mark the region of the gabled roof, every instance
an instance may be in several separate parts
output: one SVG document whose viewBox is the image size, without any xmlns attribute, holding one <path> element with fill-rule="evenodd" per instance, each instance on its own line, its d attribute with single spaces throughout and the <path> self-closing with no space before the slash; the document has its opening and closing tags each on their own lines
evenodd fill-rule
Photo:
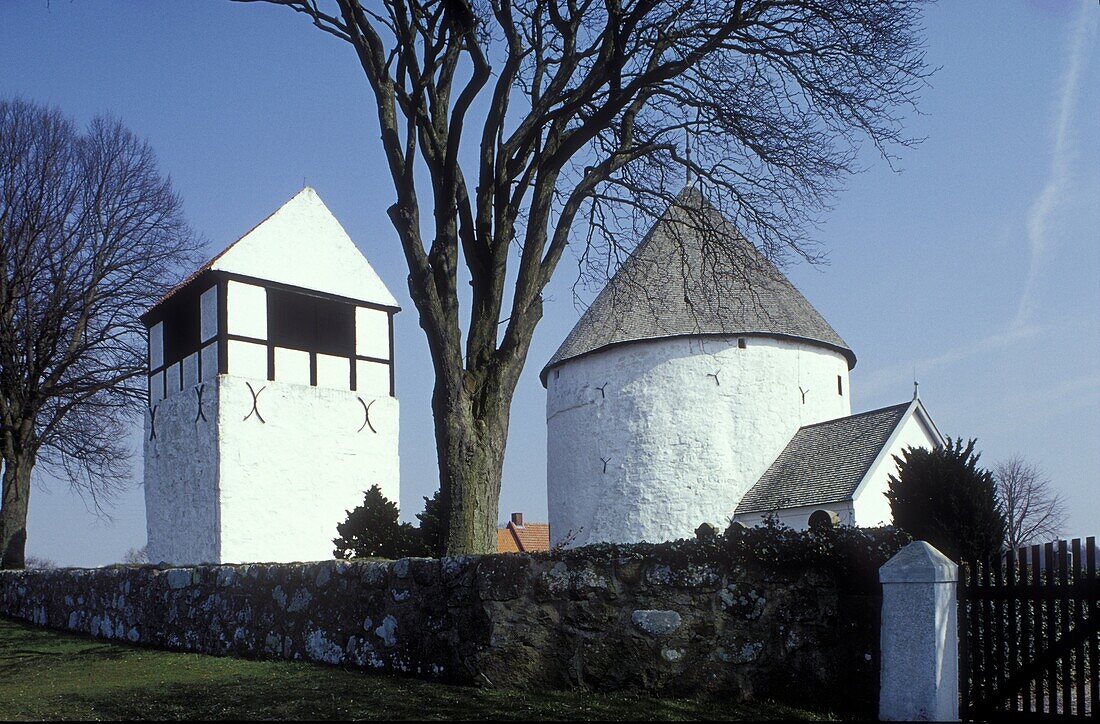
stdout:
<svg viewBox="0 0 1100 724">
<path fill-rule="evenodd" d="M 509 522 L 506 526 L 497 530 L 497 553 L 533 552 L 546 551 L 550 550 L 550 540 L 549 523 L 528 523 L 516 526 L 513 522 Z"/>
<path fill-rule="evenodd" d="M 683 335 L 768 335 L 812 341 L 844 353 L 853 368 L 856 359 L 850 348 L 786 277 L 694 188 L 687 188 L 678 196 L 586 311 L 541 373 L 544 385 L 548 370 L 566 361 L 616 344 Z"/>
<path fill-rule="evenodd" d="M 162 297 L 147 315 L 207 271 L 218 271 L 282 284 L 397 309 L 397 301 L 337 220 L 312 188 L 306 187 L 245 234 L 213 257 Z"/>
<path fill-rule="evenodd" d="M 757 513 L 850 500 L 895 431 L 911 410 L 915 410 L 921 404 L 915 399 L 909 402 L 802 427 L 798 431 L 775 461 L 737 505 L 736 514 Z"/>
</svg>

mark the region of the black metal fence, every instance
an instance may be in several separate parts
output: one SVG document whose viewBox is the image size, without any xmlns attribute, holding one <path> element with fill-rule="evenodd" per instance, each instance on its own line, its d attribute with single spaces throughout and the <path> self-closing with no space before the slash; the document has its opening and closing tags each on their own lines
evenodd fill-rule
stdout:
<svg viewBox="0 0 1100 724">
<path fill-rule="evenodd" d="M 1089 537 L 1083 544 L 1080 538 L 1021 548 L 991 562 L 967 561 L 960 567 L 959 618 L 961 716 L 965 721 L 1011 717 L 1057 719 L 1091 717 L 1100 698 L 1100 584 L 1097 574 L 1096 539 Z"/>
</svg>

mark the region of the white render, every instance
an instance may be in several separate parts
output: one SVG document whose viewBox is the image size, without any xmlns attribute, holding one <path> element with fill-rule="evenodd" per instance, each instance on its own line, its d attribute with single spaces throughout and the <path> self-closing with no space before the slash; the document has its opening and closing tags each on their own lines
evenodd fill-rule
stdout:
<svg viewBox="0 0 1100 724">
<path fill-rule="evenodd" d="M 307 188 L 201 269 L 173 293 L 182 295 L 149 310 L 149 408 L 145 429 L 145 488 L 150 560 L 175 564 L 306 561 L 331 558 L 336 527 L 376 483 L 393 502 L 399 500 L 398 402 L 392 395 L 391 326 L 397 303 L 313 190 Z M 354 313 L 354 329 L 344 328 L 334 348 L 297 337 L 270 337 L 268 289 L 326 299 Z M 198 323 L 198 347 L 185 336 L 191 323 Z M 166 350 L 172 350 L 183 359 L 165 359 Z M 346 357 L 322 352 L 347 350 Z"/>
<path fill-rule="evenodd" d="M 858 525 L 852 501 L 839 501 L 835 503 L 795 507 L 760 513 L 737 514 L 733 519 L 746 526 L 757 526 L 763 524 L 766 518 L 773 514 L 780 525 L 797 530 L 806 530 L 809 526 L 809 518 L 815 512 L 822 510 L 837 514 L 837 525 Z"/>
<path fill-rule="evenodd" d="M 227 249 L 211 263 L 210 269 L 244 275 L 396 308 L 397 302 L 343 228 L 312 188 L 307 187 Z"/>
<path fill-rule="evenodd" d="M 883 593 L 880 634 L 881 667 L 880 676 L 879 719 L 885 721 L 959 721 L 958 698 L 957 565 L 925 541 L 915 541 L 904 548 L 879 570 Z"/>
<path fill-rule="evenodd" d="M 920 448 L 931 449 L 942 446 L 945 441 L 918 398 L 914 399 L 903 418 L 854 493 L 851 503 L 853 507 L 853 524 L 863 527 L 869 527 L 892 524 L 892 512 L 885 494 L 889 488 L 889 477 L 897 474 L 897 465 L 893 457 L 900 457 L 907 448 Z"/>
<path fill-rule="evenodd" d="M 200 295 L 200 342 L 205 343 L 216 336 L 218 329 L 218 310 L 217 286 L 212 286 Z"/>
<path fill-rule="evenodd" d="M 147 414 L 145 429 L 146 502 L 150 560 L 182 563 L 321 560 L 331 557 L 337 524 L 344 520 L 346 511 L 361 503 L 364 490 L 377 483 L 389 499 L 398 500 L 398 401 L 387 394 L 375 398 L 347 390 L 332 390 L 275 381 L 221 375 L 203 386 L 203 418 L 198 415 L 197 386 L 171 396 L 156 405 L 156 438 L 151 440 L 151 420 Z M 256 414 L 248 384 L 259 392 Z M 364 404 L 370 404 L 370 426 L 365 425 Z"/>
<path fill-rule="evenodd" d="M 892 524 L 892 514 L 889 503 L 885 495 L 889 487 L 889 477 L 898 473 L 894 456 L 900 457 L 907 448 L 930 449 L 944 445 L 944 440 L 919 399 L 914 399 L 856 489 L 851 499 L 816 505 L 785 508 L 774 511 L 737 514 L 736 522 L 751 526 L 762 524 L 767 517 L 774 514 L 779 524 L 798 530 L 809 528 L 809 517 L 819 509 L 835 513 L 839 524 L 862 527 L 873 527 Z"/>
<path fill-rule="evenodd" d="M 739 501 L 783 449 L 800 426 L 850 415 L 848 360 L 842 353 L 824 345 L 763 336 L 684 337 L 640 341 L 619 345 L 564 362 L 547 373 L 548 501 L 551 532 L 554 542 L 577 546 L 597 542 L 660 541 L 690 536 L 702 522 L 725 527 Z M 838 394 L 838 376 L 844 394 Z"/>
<path fill-rule="evenodd" d="M 383 311 L 359 306 L 356 310 L 355 322 L 356 326 L 356 351 L 358 355 L 383 359 L 390 359 L 389 321 L 388 314 Z"/>
<path fill-rule="evenodd" d="M 159 367 L 163 364 L 163 324 L 158 323 L 149 328 L 149 353 L 148 357 L 150 370 Z"/>
<path fill-rule="evenodd" d="M 227 321 L 229 334 L 259 339 L 267 339 L 267 293 L 265 287 L 229 280 L 227 288 Z"/>
</svg>

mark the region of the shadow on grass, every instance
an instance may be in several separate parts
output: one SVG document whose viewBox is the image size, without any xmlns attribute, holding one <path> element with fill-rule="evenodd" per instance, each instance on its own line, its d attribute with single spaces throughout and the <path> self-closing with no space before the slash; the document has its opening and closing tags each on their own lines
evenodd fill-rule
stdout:
<svg viewBox="0 0 1100 724">
<path fill-rule="evenodd" d="M 816 719 L 823 717 L 792 708 L 768 704 L 660 699 L 622 695 L 598 695 L 582 692 L 516 692 L 438 684 L 407 678 L 294 662 L 253 661 L 160 651 L 126 645 L 104 644 L 88 638 L 40 629 L 0 618 L 0 719 L 437 719 L 571 720 Z"/>
</svg>

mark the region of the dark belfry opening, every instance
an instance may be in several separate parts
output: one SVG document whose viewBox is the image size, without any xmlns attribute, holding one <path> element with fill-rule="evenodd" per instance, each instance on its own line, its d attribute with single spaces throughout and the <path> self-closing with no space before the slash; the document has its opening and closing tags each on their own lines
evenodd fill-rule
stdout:
<svg viewBox="0 0 1100 724">
<path fill-rule="evenodd" d="M 267 292 L 268 340 L 271 345 L 323 354 L 352 357 L 355 353 L 355 307 L 348 303 L 316 297 L 304 294 L 269 288 Z"/>
<path fill-rule="evenodd" d="M 163 349 L 164 365 L 168 367 L 200 349 L 200 311 L 197 295 L 193 293 L 183 293 L 170 300 L 164 312 L 163 321 Z"/>
</svg>

